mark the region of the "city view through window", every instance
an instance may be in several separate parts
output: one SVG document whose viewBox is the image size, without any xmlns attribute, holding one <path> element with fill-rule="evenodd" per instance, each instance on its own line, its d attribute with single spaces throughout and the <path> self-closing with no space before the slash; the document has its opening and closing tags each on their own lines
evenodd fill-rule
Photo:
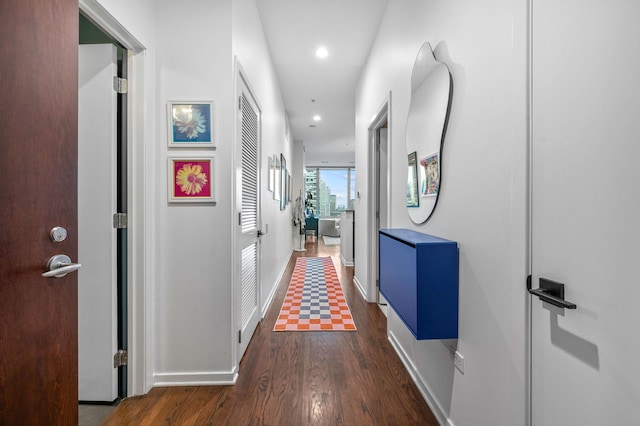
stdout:
<svg viewBox="0 0 640 426">
<path fill-rule="evenodd" d="M 355 195 L 355 168 L 306 168 L 306 192 L 307 196 L 306 209 L 307 216 L 324 217 L 338 217 L 343 210 L 353 210 L 353 202 Z"/>
</svg>

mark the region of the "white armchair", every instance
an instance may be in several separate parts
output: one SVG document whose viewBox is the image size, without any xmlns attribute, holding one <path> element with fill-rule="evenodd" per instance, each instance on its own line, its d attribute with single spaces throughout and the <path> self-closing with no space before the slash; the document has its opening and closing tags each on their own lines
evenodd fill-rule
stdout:
<svg viewBox="0 0 640 426">
<path fill-rule="evenodd" d="M 340 218 L 320 218 L 318 224 L 318 235 L 322 235 L 334 237 L 340 237 Z"/>
</svg>

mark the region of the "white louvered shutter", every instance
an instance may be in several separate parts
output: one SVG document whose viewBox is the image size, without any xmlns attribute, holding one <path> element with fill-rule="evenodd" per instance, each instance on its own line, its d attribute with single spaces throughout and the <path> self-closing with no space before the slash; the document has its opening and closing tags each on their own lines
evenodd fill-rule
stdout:
<svg viewBox="0 0 640 426">
<path fill-rule="evenodd" d="M 258 225 L 258 116 L 243 92 L 241 97 L 242 131 L 242 181 L 241 192 L 242 196 L 241 233 L 257 233 Z M 242 331 L 246 328 L 256 311 L 258 304 L 258 276 L 257 272 L 258 264 L 258 243 L 256 241 L 242 249 L 241 256 L 241 299 Z"/>
</svg>

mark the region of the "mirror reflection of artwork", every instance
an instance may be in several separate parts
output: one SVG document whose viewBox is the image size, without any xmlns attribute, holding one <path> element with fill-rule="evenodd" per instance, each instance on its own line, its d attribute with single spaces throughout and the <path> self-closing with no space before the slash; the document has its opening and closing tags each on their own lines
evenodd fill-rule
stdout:
<svg viewBox="0 0 640 426">
<path fill-rule="evenodd" d="M 410 206 L 407 202 L 409 216 L 413 223 L 422 224 L 429 220 L 435 210 L 440 192 L 443 156 L 443 147 L 450 108 L 450 98 L 452 83 L 448 67 L 443 63 L 437 60 L 429 43 L 423 43 L 416 57 L 411 76 L 411 94 L 406 129 L 406 144 L 408 153 L 416 152 L 420 163 L 418 175 L 419 206 Z"/>
<path fill-rule="evenodd" d="M 420 192 L 422 197 L 433 197 L 437 196 L 439 189 L 439 159 L 438 152 L 420 160 L 421 172 L 421 190 Z"/>
<path fill-rule="evenodd" d="M 407 207 L 418 207 L 419 205 L 418 187 L 417 164 L 417 154 L 414 150 L 414 152 L 408 155 L 408 166 L 407 187 L 406 202 Z"/>
</svg>

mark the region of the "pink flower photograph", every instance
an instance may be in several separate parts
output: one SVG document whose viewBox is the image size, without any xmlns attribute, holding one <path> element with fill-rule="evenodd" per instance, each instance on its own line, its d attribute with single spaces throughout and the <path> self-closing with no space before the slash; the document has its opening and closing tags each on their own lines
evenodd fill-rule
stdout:
<svg viewBox="0 0 640 426">
<path fill-rule="evenodd" d="M 214 195 L 212 187 L 213 181 L 212 173 L 214 168 L 212 156 L 205 158 L 192 158 L 188 159 L 182 158 L 169 158 L 169 175 L 170 180 L 169 185 L 170 190 L 169 197 L 169 202 L 210 202 L 214 201 Z"/>
</svg>

